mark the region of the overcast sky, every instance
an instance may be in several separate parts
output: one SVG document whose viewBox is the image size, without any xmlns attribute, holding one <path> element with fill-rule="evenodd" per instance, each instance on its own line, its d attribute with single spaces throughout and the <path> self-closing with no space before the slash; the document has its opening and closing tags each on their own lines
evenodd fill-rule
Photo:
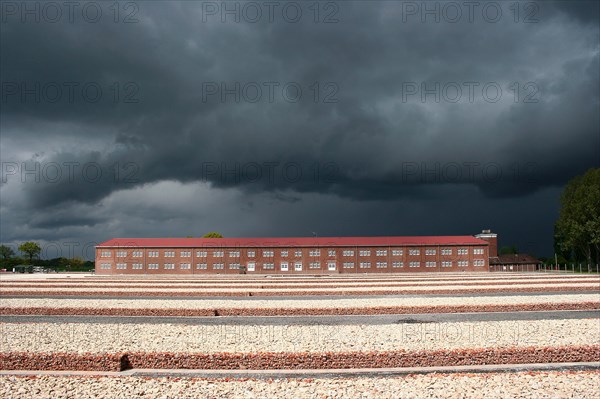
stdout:
<svg viewBox="0 0 600 399">
<path fill-rule="evenodd" d="M 77 3 L 3 2 L 1 12 L 1 241 L 12 246 L 29 239 L 43 243 L 45 257 L 77 255 L 91 258 L 93 245 L 114 237 L 156 237 L 199 236 L 214 230 L 228 237 L 263 236 L 432 235 L 472 235 L 488 227 L 499 234 L 500 245 L 514 245 L 537 256 L 553 256 L 553 225 L 558 215 L 560 192 L 570 178 L 600 165 L 599 15 L 597 2 L 479 2 L 472 6 L 461 2 L 342 1 L 336 2 L 197 2 L 134 1 Z"/>
</svg>

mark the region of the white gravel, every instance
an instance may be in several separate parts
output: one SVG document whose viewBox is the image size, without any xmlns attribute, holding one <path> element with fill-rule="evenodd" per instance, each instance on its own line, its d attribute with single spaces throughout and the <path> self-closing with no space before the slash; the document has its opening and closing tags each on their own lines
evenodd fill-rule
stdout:
<svg viewBox="0 0 600 399">
<path fill-rule="evenodd" d="M 99 378 L 42 376 L 37 378 L 11 377 L 0 377 L 0 396 L 7 399 L 18 398 L 32 399 L 69 398 L 77 399 L 154 398 L 172 399 L 211 398 L 294 398 L 303 399 L 326 398 L 418 399 L 447 398 L 457 399 L 466 398 L 480 399 L 547 398 L 566 398 L 597 399 L 600 380 L 600 372 L 579 371 L 575 372 L 529 372 L 474 374 L 435 374 L 380 378 L 296 379 L 256 380 L 251 379 L 237 380 L 223 380 L 175 378 L 103 377 Z"/>
<path fill-rule="evenodd" d="M 304 281 L 300 282 L 287 280 L 282 282 L 272 281 L 256 281 L 252 280 L 242 281 L 200 281 L 196 280 L 182 281 L 164 281 L 160 280 L 142 281 L 103 281 L 99 280 L 89 281 L 12 281 L 0 283 L 0 287 L 12 287 L 24 284 L 34 284 L 40 287 L 54 287 L 66 284 L 76 285 L 83 287 L 109 287 L 116 284 L 137 287 L 159 286 L 161 288 L 176 288 L 182 285 L 198 287 L 210 287 L 216 285 L 228 285 L 235 287 L 254 286 L 258 285 L 275 288 L 281 285 L 299 287 L 313 286 L 334 287 L 341 287 L 360 284 L 362 286 L 378 286 L 385 284 L 397 286 L 409 285 L 424 286 L 451 284 L 456 281 L 463 282 L 467 281 L 471 284 L 502 283 L 514 283 L 522 284 L 534 281 L 538 283 L 544 282 L 549 283 L 600 283 L 600 279 L 589 278 L 585 279 L 579 278 L 563 277 L 565 278 L 538 278 L 534 280 L 530 278 L 498 279 L 456 279 L 445 281 L 434 281 L 426 279 L 416 280 L 405 280 L 391 279 L 384 281 L 350 281 L 346 279 L 341 281 L 334 281 L 330 279 L 324 280 Z"/>
<path fill-rule="evenodd" d="M 31 298 L 0 298 L 0 307 L 40 307 L 63 308 L 71 307 L 76 308 L 103 308 L 156 309 L 160 308 L 173 309 L 190 309 L 263 308 L 339 308 L 393 306 L 419 306 L 423 307 L 460 305 L 541 304 L 592 302 L 600 302 L 600 294 L 580 294 L 550 295 L 479 296 L 469 297 L 437 297 L 423 298 L 397 297 L 375 298 L 368 297 L 362 298 L 335 298 L 303 300 L 299 299 L 290 300 L 277 298 L 244 300 L 235 298 L 222 300 L 208 299 L 137 299 L 133 298 L 115 299 L 91 299 L 79 298 L 75 299 Z"/>
<path fill-rule="evenodd" d="M 204 353 L 227 352 L 295 352 L 358 351 L 425 350 L 467 348 L 526 346 L 558 346 L 600 344 L 600 320 L 594 319 L 571 320 L 501 321 L 374 325 L 211 325 L 149 324 L 3 323 L 0 340 L 0 351 L 5 352 L 19 351 L 42 352 L 112 353 L 123 351 Z"/>
<path fill-rule="evenodd" d="M 434 290 L 443 290 L 450 291 L 478 289 L 476 290 L 495 289 L 534 288 L 575 288 L 591 287 L 600 289 L 600 284 L 595 282 L 588 283 L 579 282 L 577 283 L 558 283 L 536 284 L 502 284 L 490 286 L 464 285 L 439 285 L 431 284 L 426 286 L 414 287 L 368 287 L 368 290 L 373 292 L 384 291 L 395 291 L 416 292 Z M 307 293 L 326 290 L 332 292 L 351 292 L 356 291 L 360 292 L 365 291 L 365 287 L 334 287 L 312 288 L 267 288 L 263 289 L 253 288 L 239 288 L 201 288 L 202 292 L 231 292 L 235 293 L 240 292 L 256 291 L 265 292 L 295 292 L 299 290 Z M 195 288 L 123 288 L 101 287 L 88 287 L 82 286 L 79 290 L 87 292 L 131 292 L 143 295 L 154 292 L 193 292 Z M 11 291 L 28 292 L 33 293 L 43 291 L 51 291 L 55 293 L 70 292 L 78 290 L 77 288 L 49 288 L 45 287 L 35 288 L 19 288 L 15 287 L 10 289 Z"/>
</svg>

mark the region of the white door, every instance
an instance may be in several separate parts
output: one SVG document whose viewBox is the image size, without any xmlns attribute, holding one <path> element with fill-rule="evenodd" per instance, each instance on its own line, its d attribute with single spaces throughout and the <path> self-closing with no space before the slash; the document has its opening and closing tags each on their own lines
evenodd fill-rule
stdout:
<svg viewBox="0 0 600 399">
<path fill-rule="evenodd" d="M 296 262 L 295 265 L 295 271 L 302 271 L 302 263 L 300 262 Z"/>
<path fill-rule="evenodd" d="M 283 271 L 287 272 L 288 270 L 288 263 L 286 262 L 282 262 L 280 266 L 281 270 L 282 271 Z"/>
<path fill-rule="evenodd" d="M 336 269 L 336 263 L 334 262 L 329 262 L 328 265 L 328 270 L 331 271 L 335 271 Z"/>
<path fill-rule="evenodd" d="M 250 271 L 255 271 L 255 262 L 249 262 L 248 265 L 247 270 Z"/>
</svg>

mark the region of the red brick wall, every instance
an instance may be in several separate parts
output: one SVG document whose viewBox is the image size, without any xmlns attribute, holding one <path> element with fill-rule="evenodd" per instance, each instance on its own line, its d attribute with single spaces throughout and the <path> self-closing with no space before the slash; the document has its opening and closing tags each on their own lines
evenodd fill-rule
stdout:
<svg viewBox="0 0 600 399">
<path fill-rule="evenodd" d="M 281 274 L 285 275 L 312 274 L 382 273 L 436 272 L 453 271 L 489 271 L 489 253 L 492 249 L 485 245 L 452 245 L 448 246 L 346 247 L 331 246 L 315 248 L 283 247 L 261 247 L 251 248 L 245 247 L 205 248 L 96 248 L 96 274 L 182 274 L 186 275 L 219 274 L 239 274 L 240 270 L 228 267 L 233 262 L 247 267 L 252 261 L 255 265 L 255 271 L 247 270 L 247 274 Z M 473 260 L 484 260 L 484 266 L 474 266 Z M 288 262 L 288 271 L 281 271 L 281 262 Z M 360 268 L 360 262 L 370 262 L 370 268 Z M 328 262 L 335 262 L 335 270 L 328 270 Z M 344 268 L 344 262 L 353 262 L 353 268 Z M 295 270 L 295 262 L 301 262 L 302 270 Z M 132 269 L 135 263 L 142 263 L 142 269 Z M 190 269 L 182 269 L 181 263 L 190 263 Z M 393 267 L 393 262 L 403 262 L 403 267 Z M 410 267 L 410 262 L 420 262 L 420 267 Z M 474 248 L 483 249 L 483 254 L 474 254 Z M 174 257 L 165 256 L 165 251 L 174 251 Z M 393 249 L 401 250 L 402 254 L 397 256 L 393 255 Z M 387 266 L 378 268 L 376 262 L 386 262 Z M 310 268 L 312 262 L 319 262 L 319 268 Z M 272 251 L 274 256 L 264 256 L 263 251 Z M 369 256 L 361 256 L 360 251 L 371 251 Z M 165 264 L 175 264 L 175 269 L 166 269 Z M 451 255 L 442 254 L 443 249 L 451 249 Z M 453 263 L 451 267 L 442 267 L 444 261 Z M 199 269 L 196 265 L 206 263 L 207 269 Z M 353 252 L 352 256 L 343 256 L 344 250 Z M 190 257 L 182 256 L 181 251 L 191 252 Z M 150 269 L 149 264 L 158 264 L 159 269 Z M 119 263 L 126 264 L 126 269 L 117 269 Z M 215 269 L 215 264 L 223 263 L 223 269 Z M 459 266 L 460 261 L 468 261 L 468 266 Z M 106 257 L 101 256 L 104 251 L 110 251 L 110 256 Z M 152 251 L 158 251 L 158 257 L 149 256 Z M 230 252 L 239 252 L 239 257 L 232 257 Z M 436 262 L 434 267 L 427 267 L 427 262 Z M 135 251 L 141 252 L 142 257 L 133 256 Z M 224 252 L 222 257 L 216 256 L 215 251 Z M 458 254 L 459 249 L 466 249 L 466 254 Z M 273 269 L 267 269 L 265 264 L 274 264 Z M 111 269 L 104 269 L 101 264 L 109 264 Z M 311 256 L 313 250 L 319 250 L 319 254 Z M 419 254 L 411 254 L 409 250 L 418 250 Z M 427 249 L 435 250 L 435 254 L 428 254 Z M 282 251 L 288 251 L 288 257 L 282 256 Z M 200 252 L 206 252 L 206 257 L 198 256 Z M 334 256 L 329 255 L 330 250 L 336 251 Z M 254 251 L 254 257 L 249 256 L 250 251 Z M 378 255 L 378 250 L 387 252 Z M 296 256 L 296 251 L 300 251 L 300 256 Z M 125 252 L 125 256 L 119 256 L 121 252 Z"/>
</svg>

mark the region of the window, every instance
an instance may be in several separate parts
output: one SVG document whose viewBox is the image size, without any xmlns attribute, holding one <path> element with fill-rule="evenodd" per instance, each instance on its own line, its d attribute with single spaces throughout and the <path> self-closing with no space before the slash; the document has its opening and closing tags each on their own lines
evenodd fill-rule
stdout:
<svg viewBox="0 0 600 399">
<path fill-rule="evenodd" d="M 191 264 L 189 263 L 181 263 L 180 265 L 180 269 L 183 270 L 187 270 L 191 269 Z"/>
<path fill-rule="evenodd" d="M 310 250 L 309 252 L 309 256 L 313 257 L 317 257 L 320 256 L 320 250 L 316 249 L 318 250 Z"/>
<path fill-rule="evenodd" d="M 300 250 L 296 250 L 294 254 L 295 257 L 302 257 L 302 251 Z"/>
<path fill-rule="evenodd" d="M 197 257 L 203 257 L 203 258 L 207 257 L 207 251 L 197 251 L 196 254 Z"/>
<path fill-rule="evenodd" d="M 233 258 L 237 258 L 240 257 L 240 251 L 230 251 L 229 253 L 229 257 Z"/>
<path fill-rule="evenodd" d="M 329 271 L 333 271 L 336 270 L 336 263 L 334 262 L 328 262 L 328 269 Z"/>
<path fill-rule="evenodd" d="M 343 264 L 343 268 L 348 269 L 350 268 L 354 268 L 354 262 L 344 262 Z"/>
<path fill-rule="evenodd" d="M 248 262 L 247 269 L 249 271 L 253 271 L 251 272 L 255 271 L 255 262 Z"/>
<path fill-rule="evenodd" d="M 473 266 L 480 267 L 484 266 L 485 264 L 484 260 L 482 259 L 477 259 L 473 261 Z"/>
<path fill-rule="evenodd" d="M 268 270 L 273 270 L 274 268 L 274 263 L 264 263 L 263 265 L 263 269 Z"/>
<path fill-rule="evenodd" d="M 448 267 L 452 267 L 452 261 L 442 261 L 442 267 L 446 268 Z"/>
<path fill-rule="evenodd" d="M 458 266 L 461 267 L 468 267 L 468 261 L 458 261 Z"/>
<path fill-rule="evenodd" d="M 360 262 L 359 267 L 362 268 L 369 268 L 371 267 L 371 263 L 369 262 Z"/>
<path fill-rule="evenodd" d="M 181 257 L 191 257 L 191 251 L 181 251 L 180 254 Z"/>
<path fill-rule="evenodd" d="M 426 249 L 425 254 L 430 256 L 432 255 L 436 255 L 436 250 L 434 249 Z"/>
<path fill-rule="evenodd" d="M 262 256 L 265 257 L 273 257 L 274 255 L 274 251 L 272 250 L 263 250 L 262 252 Z"/>
<path fill-rule="evenodd" d="M 457 250 L 458 255 L 467 255 L 468 253 L 468 252 L 467 248 L 460 248 Z"/>
<path fill-rule="evenodd" d="M 230 263 L 229 265 L 229 269 L 236 270 L 240 269 L 240 263 Z"/>
<path fill-rule="evenodd" d="M 133 263 L 132 265 L 132 269 L 137 270 L 143 269 L 143 264 L 141 263 Z"/>
<path fill-rule="evenodd" d="M 117 263 L 116 266 L 117 269 L 127 269 L 127 264 L 125 263 Z"/>
<path fill-rule="evenodd" d="M 174 257 L 175 255 L 175 251 L 165 251 L 164 253 L 164 257 Z"/>
<path fill-rule="evenodd" d="M 387 268 L 387 262 L 377 262 L 376 265 L 377 268 Z"/>
<path fill-rule="evenodd" d="M 320 269 L 320 262 L 310 262 L 309 264 L 309 268 L 312 269 Z"/>
<path fill-rule="evenodd" d="M 159 256 L 159 252 L 157 251 L 149 251 L 148 253 L 148 257 L 157 257 Z"/>
<path fill-rule="evenodd" d="M 213 257 L 224 257 L 224 251 L 213 251 Z"/>
<path fill-rule="evenodd" d="M 409 267 L 420 267 L 420 262 L 418 261 L 412 261 L 409 263 Z"/>
<path fill-rule="evenodd" d="M 282 250 L 280 254 L 281 254 L 281 257 L 288 257 L 288 251 L 286 250 Z"/>
<path fill-rule="evenodd" d="M 282 271 L 288 271 L 288 267 L 289 267 L 287 262 L 282 262 L 280 265 L 281 272 Z"/>
<path fill-rule="evenodd" d="M 151 263 L 149 264 L 148 265 L 148 269 L 155 270 L 157 270 L 159 267 L 158 263 Z"/>
<path fill-rule="evenodd" d="M 328 256 L 331 257 L 335 257 L 336 255 L 336 251 L 334 250 L 328 250 Z"/>
<path fill-rule="evenodd" d="M 224 264 L 222 263 L 214 263 L 213 265 L 213 269 L 216 270 L 220 270 L 224 269 Z"/>
<path fill-rule="evenodd" d="M 359 256 L 371 256 L 371 251 L 369 250 L 360 250 L 359 252 Z"/>
<path fill-rule="evenodd" d="M 111 251 L 101 251 L 101 257 L 111 257 L 112 255 Z"/>
<path fill-rule="evenodd" d="M 387 250 L 377 250 L 376 253 L 377 256 L 387 256 Z"/>
<path fill-rule="evenodd" d="M 437 266 L 435 261 L 427 261 L 426 263 L 426 267 L 433 268 Z"/>
<path fill-rule="evenodd" d="M 101 269 L 111 269 L 111 264 L 109 263 L 102 263 L 101 265 Z"/>
<path fill-rule="evenodd" d="M 392 267 L 395 268 L 402 268 L 403 266 L 403 262 L 397 261 L 393 262 L 392 263 Z"/>
<path fill-rule="evenodd" d="M 452 249 L 442 249 L 441 252 L 442 255 L 452 255 Z"/>
<path fill-rule="evenodd" d="M 409 251 L 409 255 L 420 255 L 420 250 L 418 249 L 410 249 Z"/>
<path fill-rule="evenodd" d="M 199 263 L 196 265 L 196 269 L 205 270 L 207 269 L 207 263 Z"/>
<path fill-rule="evenodd" d="M 295 271 L 302 271 L 302 263 L 300 262 L 295 262 L 294 267 Z"/>
<path fill-rule="evenodd" d="M 399 249 L 395 249 L 393 250 L 392 251 L 392 256 L 402 256 L 403 254 L 403 250 Z"/>
<path fill-rule="evenodd" d="M 344 250 L 343 252 L 343 256 L 349 257 L 354 256 L 354 251 L 352 250 Z"/>
<path fill-rule="evenodd" d="M 127 257 L 127 251 L 117 251 L 116 256 L 119 257 Z"/>
<path fill-rule="evenodd" d="M 143 251 L 133 251 L 132 254 L 133 257 L 142 257 L 143 255 Z"/>
<path fill-rule="evenodd" d="M 484 253 L 484 249 L 482 248 L 474 248 L 473 250 L 473 254 L 478 255 L 483 255 Z"/>
<path fill-rule="evenodd" d="M 247 256 L 251 258 L 255 257 L 255 251 L 248 251 L 247 254 Z"/>
<path fill-rule="evenodd" d="M 172 270 L 175 269 L 175 264 L 173 263 L 165 263 L 164 265 L 164 269 L 168 270 Z"/>
</svg>

